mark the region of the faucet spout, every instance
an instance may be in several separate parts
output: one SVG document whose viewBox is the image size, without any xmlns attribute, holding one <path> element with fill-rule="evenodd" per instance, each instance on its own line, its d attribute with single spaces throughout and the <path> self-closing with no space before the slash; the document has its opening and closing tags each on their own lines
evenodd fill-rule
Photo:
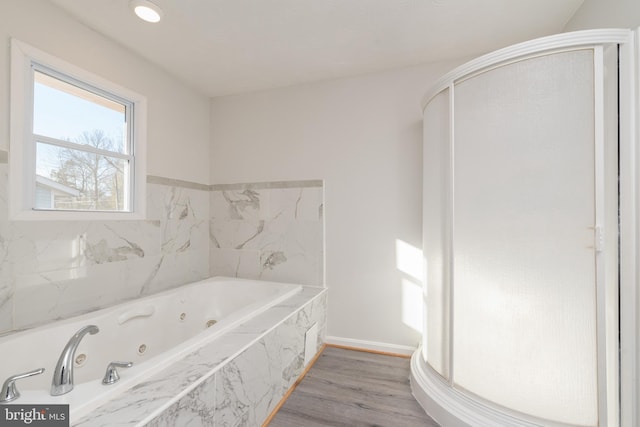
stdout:
<svg viewBox="0 0 640 427">
<path fill-rule="evenodd" d="M 95 325 L 88 325 L 77 331 L 70 339 L 64 348 L 55 366 L 50 395 L 55 396 L 65 394 L 71 391 L 74 387 L 73 376 L 73 367 L 76 350 L 82 339 L 87 334 L 95 334 L 99 332 L 99 328 Z"/>
</svg>

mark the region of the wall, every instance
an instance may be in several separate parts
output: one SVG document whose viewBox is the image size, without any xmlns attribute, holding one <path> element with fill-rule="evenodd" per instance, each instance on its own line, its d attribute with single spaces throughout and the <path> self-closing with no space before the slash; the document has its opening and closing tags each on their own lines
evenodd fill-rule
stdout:
<svg viewBox="0 0 640 427">
<path fill-rule="evenodd" d="M 0 5 L 0 38 L 2 42 L 0 53 L 0 135 L 0 150 L 9 150 L 9 67 L 10 55 L 9 37 L 13 37 L 113 82 L 148 97 L 148 155 L 147 174 L 207 184 L 209 179 L 209 135 L 208 98 L 191 89 L 132 52 L 79 23 L 63 11 L 45 0 L 1 0 Z"/>
<path fill-rule="evenodd" d="M 0 37 L 3 41 L 0 53 L 0 182 L 0 333 L 30 326 L 112 304 L 122 300 L 172 287 L 208 276 L 209 162 L 209 100 L 127 50 L 80 24 L 45 0 L 5 0 L 0 3 Z M 9 120 L 9 37 L 13 37 L 147 97 L 148 103 L 148 208 L 147 219 L 142 221 L 10 222 L 7 218 L 7 187 Z"/>
<path fill-rule="evenodd" d="M 406 350 L 406 346 L 416 346 L 420 337 L 421 299 L 420 268 L 415 262 L 421 248 L 422 98 L 432 82 L 458 63 L 440 63 L 353 78 L 336 80 L 243 95 L 218 98 L 211 101 L 211 181 L 217 184 L 293 180 L 324 179 L 324 203 L 326 251 L 326 283 L 329 289 L 328 334 L 343 343 L 361 346 L 384 343 Z"/>
<path fill-rule="evenodd" d="M 636 0 L 585 0 L 583 4 L 576 12 L 572 18 L 565 26 L 564 31 L 571 31 L 600 28 L 630 28 L 634 29 L 640 26 L 640 3 Z"/>
<path fill-rule="evenodd" d="M 214 185 L 210 196 L 210 272 L 213 277 L 218 275 L 320 286 L 324 283 L 324 238 L 323 215 L 323 189 L 321 181 L 289 181 L 285 182 L 257 183 L 235 185 Z"/>
</svg>

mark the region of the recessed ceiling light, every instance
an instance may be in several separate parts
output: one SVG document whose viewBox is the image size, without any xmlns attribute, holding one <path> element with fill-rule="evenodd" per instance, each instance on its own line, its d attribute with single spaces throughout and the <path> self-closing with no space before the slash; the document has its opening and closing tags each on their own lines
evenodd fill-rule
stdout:
<svg viewBox="0 0 640 427">
<path fill-rule="evenodd" d="M 141 19 L 148 22 L 155 23 L 159 22 L 164 14 L 160 8 L 160 7 L 148 0 L 131 0 L 130 6 L 136 15 Z"/>
</svg>

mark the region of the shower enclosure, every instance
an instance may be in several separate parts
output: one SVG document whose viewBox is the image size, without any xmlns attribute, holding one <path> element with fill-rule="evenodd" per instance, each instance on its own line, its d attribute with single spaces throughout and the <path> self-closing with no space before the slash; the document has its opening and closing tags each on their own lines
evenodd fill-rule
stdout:
<svg viewBox="0 0 640 427">
<path fill-rule="evenodd" d="M 547 37 L 497 51 L 462 66 L 442 78 L 424 100 L 423 248 L 426 268 L 424 292 L 425 319 L 423 345 L 412 358 L 412 391 L 425 410 L 444 426 L 602 426 L 635 425 L 635 321 L 635 170 L 634 33 L 627 30 L 592 30 Z"/>
</svg>

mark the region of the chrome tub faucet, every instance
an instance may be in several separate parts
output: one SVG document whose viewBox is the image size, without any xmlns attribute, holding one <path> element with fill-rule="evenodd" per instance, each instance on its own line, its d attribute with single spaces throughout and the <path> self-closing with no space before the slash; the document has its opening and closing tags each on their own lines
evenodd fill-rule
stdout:
<svg viewBox="0 0 640 427">
<path fill-rule="evenodd" d="M 55 396 L 65 394 L 71 391 L 74 387 L 73 378 L 73 369 L 75 354 L 76 350 L 82 339 L 87 334 L 95 334 L 99 332 L 99 328 L 95 325 L 89 325 L 82 328 L 72 336 L 64 348 L 55 366 L 50 395 Z"/>
</svg>

